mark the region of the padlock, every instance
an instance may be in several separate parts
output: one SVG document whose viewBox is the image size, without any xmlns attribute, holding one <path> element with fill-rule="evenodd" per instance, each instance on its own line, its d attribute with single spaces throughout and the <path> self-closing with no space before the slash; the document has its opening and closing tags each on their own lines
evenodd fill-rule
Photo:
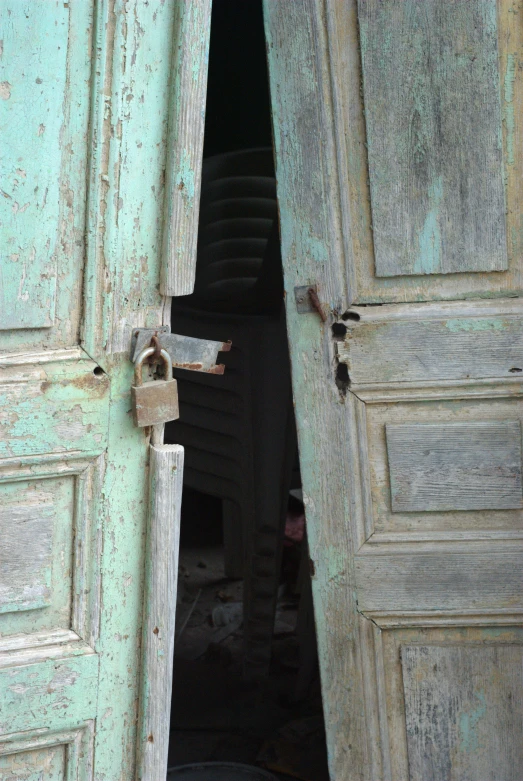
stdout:
<svg viewBox="0 0 523 781">
<path fill-rule="evenodd" d="M 131 393 L 133 412 L 133 419 L 136 426 L 141 427 L 164 423 L 179 418 L 177 383 L 172 376 L 172 361 L 169 353 L 161 348 L 160 355 L 164 362 L 164 375 L 165 379 L 153 380 L 142 383 L 143 361 L 155 353 L 155 347 L 148 347 L 141 351 L 135 362 L 134 386 L 131 387 Z"/>
</svg>

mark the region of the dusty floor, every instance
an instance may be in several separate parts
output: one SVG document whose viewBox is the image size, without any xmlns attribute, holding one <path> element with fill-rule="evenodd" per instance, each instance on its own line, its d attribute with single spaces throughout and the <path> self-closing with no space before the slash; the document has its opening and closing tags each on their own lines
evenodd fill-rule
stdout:
<svg viewBox="0 0 523 781">
<path fill-rule="evenodd" d="M 173 697 L 169 766 L 202 761 L 231 761 L 265 766 L 282 779 L 300 778 L 304 781 L 328 781 L 322 711 L 318 675 L 314 676 L 306 696 L 297 703 L 295 695 L 299 649 L 295 632 L 298 596 L 281 592 L 275 630 L 271 676 L 256 685 L 243 682 L 241 672 L 242 650 L 241 612 L 242 582 L 227 580 L 223 570 L 223 550 L 217 543 L 207 547 L 192 545 L 181 550 Z M 231 617 L 233 622 L 226 627 L 212 624 L 223 624 Z"/>
</svg>

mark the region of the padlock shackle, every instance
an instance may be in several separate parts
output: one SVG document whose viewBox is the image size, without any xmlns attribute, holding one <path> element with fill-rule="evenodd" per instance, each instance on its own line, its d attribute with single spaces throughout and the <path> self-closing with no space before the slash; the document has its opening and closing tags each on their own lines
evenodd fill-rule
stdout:
<svg viewBox="0 0 523 781">
<path fill-rule="evenodd" d="M 156 348 L 151 346 L 143 349 L 136 358 L 134 373 L 134 383 L 137 387 L 142 384 L 142 378 L 143 362 L 156 352 Z M 164 362 L 165 366 L 165 370 L 164 375 L 166 380 L 172 379 L 172 375 L 173 369 L 171 355 L 164 349 L 160 349 L 160 355 Z"/>
</svg>

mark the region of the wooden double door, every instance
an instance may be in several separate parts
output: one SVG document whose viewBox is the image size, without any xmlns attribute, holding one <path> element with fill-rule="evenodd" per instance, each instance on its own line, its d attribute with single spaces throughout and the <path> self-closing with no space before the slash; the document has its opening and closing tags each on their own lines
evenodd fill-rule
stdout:
<svg viewBox="0 0 523 781">
<path fill-rule="evenodd" d="M 265 0 L 288 321 L 332 781 L 519 781 L 523 764 L 522 501 L 523 7 L 515 0 Z M 171 650 L 173 593 L 156 589 L 154 561 L 169 547 L 176 517 L 162 524 L 161 486 L 169 508 L 178 505 L 182 455 L 132 426 L 130 341 L 134 329 L 168 324 L 170 296 L 192 291 L 210 5 L 205 0 L 2 0 L 0 79 L 1 208 L 0 337 L 0 778 L 54 781 L 158 781 L 164 772 Z M 168 564 L 172 589 L 174 558 Z"/>
</svg>

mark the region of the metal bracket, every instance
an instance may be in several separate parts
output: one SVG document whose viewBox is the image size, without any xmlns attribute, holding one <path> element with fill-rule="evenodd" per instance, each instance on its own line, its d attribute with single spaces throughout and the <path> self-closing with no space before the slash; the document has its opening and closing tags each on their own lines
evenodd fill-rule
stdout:
<svg viewBox="0 0 523 781">
<path fill-rule="evenodd" d="M 133 329 L 130 354 L 133 363 L 141 351 L 150 344 L 153 336 L 158 335 L 162 348 L 168 352 L 172 360 L 173 368 L 183 369 L 221 375 L 225 370 L 225 365 L 216 363 L 219 352 L 228 352 L 231 348 L 231 342 L 220 342 L 170 333 L 168 326 L 159 326 L 155 328 L 141 328 Z"/>
<path fill-rule="evenodd" d="M 298 314 L 302 314 L 312 312 L 316 312 L 324 323 L 327 319 L 327 317 L 318 296 L 317 286 L 314 284 L 311 285 L 303 286 L 297 286 L 294 288 L 294 292 L 296 307 Z"/>
<path fill-rule="evenodd" d="M 312 286 L 307 284 L 306 286 L 296 286 L 294 289 L 294 293 L 297 312 L 300 314 L 314 312 L 315 310 L 310 299 L 309 290 Z"/>
</svg>

